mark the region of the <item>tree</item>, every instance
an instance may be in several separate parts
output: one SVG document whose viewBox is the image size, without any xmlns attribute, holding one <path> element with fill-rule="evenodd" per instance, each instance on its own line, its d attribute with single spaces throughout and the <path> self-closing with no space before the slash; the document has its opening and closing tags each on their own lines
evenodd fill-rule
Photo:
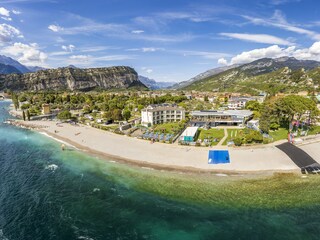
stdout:
<svg viewBox="0 0 320 240">
<path fill-rule="evenodd" d="M 23 120 L 26 121 L 26 116 L 25 111 L 22 112 Z"/>
<path fill-rule="evenodd" d="M 27 109 L 26 114 L 27 120 L 30 121 L 30 111 L 28 110 Z"/>
<path fill-rule="evenodd" d="M 122 113 L 123 118 L 127 121 L 128 120 L 130 119 L 131 115 L 131 111 L 127 109 L 124 109 Z"/>
<path fill-rule="evenodd" d="M 118 121 L 122 120 L 122 111 L 119 109 L 114 109 L 112 112 L 112 119 L 114 120 L 118 120 Z"/>
<path fill-rule="evenodd" d="M 319 111 L 316 106 L 315 102 L 308 98 L 302 96 L 294 95 L 289 95 L 284 97 L 278 98 L 271 98 L 263 105 L 262 110 L 260 122 L 260 129 L 264 131 L 264 132 L 268 132 L 271 126 L 272 128 L 276 128 L 280 125 L 288 129 L 290 124 L 294 119 L 300 121 L 304 118 L 308 112 L 308 118 L 313 122 L 319 114 Z"/>
<path fill-rule="evenodd" d="M 12 99 L 16 112 L 18 110 L 19 106 L 19 104 L 18 95 L 14 93 L 12 93 Z"/>
<path fill-rule="evenodd" d="M 57 118 L 61 120 L 65 120 L 70 119 L 72 115 L 71 114 L 68 110 L 63 110 L 65 111 L 61 111 L 57 116 Z"/>
<path fill-rule="evenodd" d="M 254 100 L 251 100 L 247 102 L 245 108 L 246 109 L 253 111 L 257 111 L 259 112 L 261 111 L 261 107 L 262 107 L 260 103 L 259 102 Z"/>
</svg>

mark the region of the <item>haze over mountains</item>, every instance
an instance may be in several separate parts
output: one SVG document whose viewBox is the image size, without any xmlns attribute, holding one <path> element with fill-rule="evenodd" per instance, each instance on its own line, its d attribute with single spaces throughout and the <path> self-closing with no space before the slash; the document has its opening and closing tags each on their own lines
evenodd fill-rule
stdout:
<svg viewBox="0 0 320 240">
<path fill-rule="evenodd" d="M 154 90 L 159 89 L 165 89 L 170 87 L 177 83 L 175 82 L 159 82 L 144 76 L 139 75 L 139 80 L 150 89 Z"/>
</svg>

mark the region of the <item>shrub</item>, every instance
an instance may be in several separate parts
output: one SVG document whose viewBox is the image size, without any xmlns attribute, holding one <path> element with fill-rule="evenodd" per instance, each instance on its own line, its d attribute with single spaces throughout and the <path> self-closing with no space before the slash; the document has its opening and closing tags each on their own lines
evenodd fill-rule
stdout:
<svg viewBox="0 0 320 240">
<path fill-rule="evenodd" d="M 236 137 L 233 141 L 236 147 L 237 146 L 241 146 L 242 144 L 242 139 L 240 137 Z"/>
<path fill-rule="evenodd" d="M 57 116 L 58 119 L 62 120 L 66 120 L 71 118 L 71 113 L 67 110 L 63 110 L 65 111 L 61 111 Z"/>
</svg>

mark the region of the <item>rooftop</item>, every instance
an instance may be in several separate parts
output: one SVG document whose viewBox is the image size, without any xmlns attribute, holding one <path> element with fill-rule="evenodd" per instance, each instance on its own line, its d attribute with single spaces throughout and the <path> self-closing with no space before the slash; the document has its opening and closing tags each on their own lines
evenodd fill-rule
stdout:
<svg viewBox="0 0 320 240">
<path fill-rule="evenodd" d="M 202 111 L 192 111 L 191 114 L 193 116 L 233 116 L 248 117 L 252 115 L 253 113 L 252 111 L 248 110 L 227 110 L 223 111 L 213 110 L 204 110 Z"/>
<path fill-rule="evenodd" d="M 163 104 L 152 104 L 142 110 L 143 111 L 158 111 L 175 110 L 184 110 L 183 108 L 176 105 L 177 104 L 171 104 L 165 103 Z"/>
</svg>

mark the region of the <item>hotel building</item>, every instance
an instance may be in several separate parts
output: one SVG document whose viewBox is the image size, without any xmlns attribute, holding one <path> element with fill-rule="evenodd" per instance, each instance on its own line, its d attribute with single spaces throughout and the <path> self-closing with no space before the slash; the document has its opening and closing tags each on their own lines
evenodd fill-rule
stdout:
<svg viewBox="0 0 320 240">
<path fill-rule="evenodd" d="M 182 108 L 174 104 L 152 104 L 154 105 L 150 105 L 141 111 L 141 124 L 147 126 L 148 126 L 170 122 L 178 122 L 184 119 L 185 119 L 185 110 Z"/>
</svg>

